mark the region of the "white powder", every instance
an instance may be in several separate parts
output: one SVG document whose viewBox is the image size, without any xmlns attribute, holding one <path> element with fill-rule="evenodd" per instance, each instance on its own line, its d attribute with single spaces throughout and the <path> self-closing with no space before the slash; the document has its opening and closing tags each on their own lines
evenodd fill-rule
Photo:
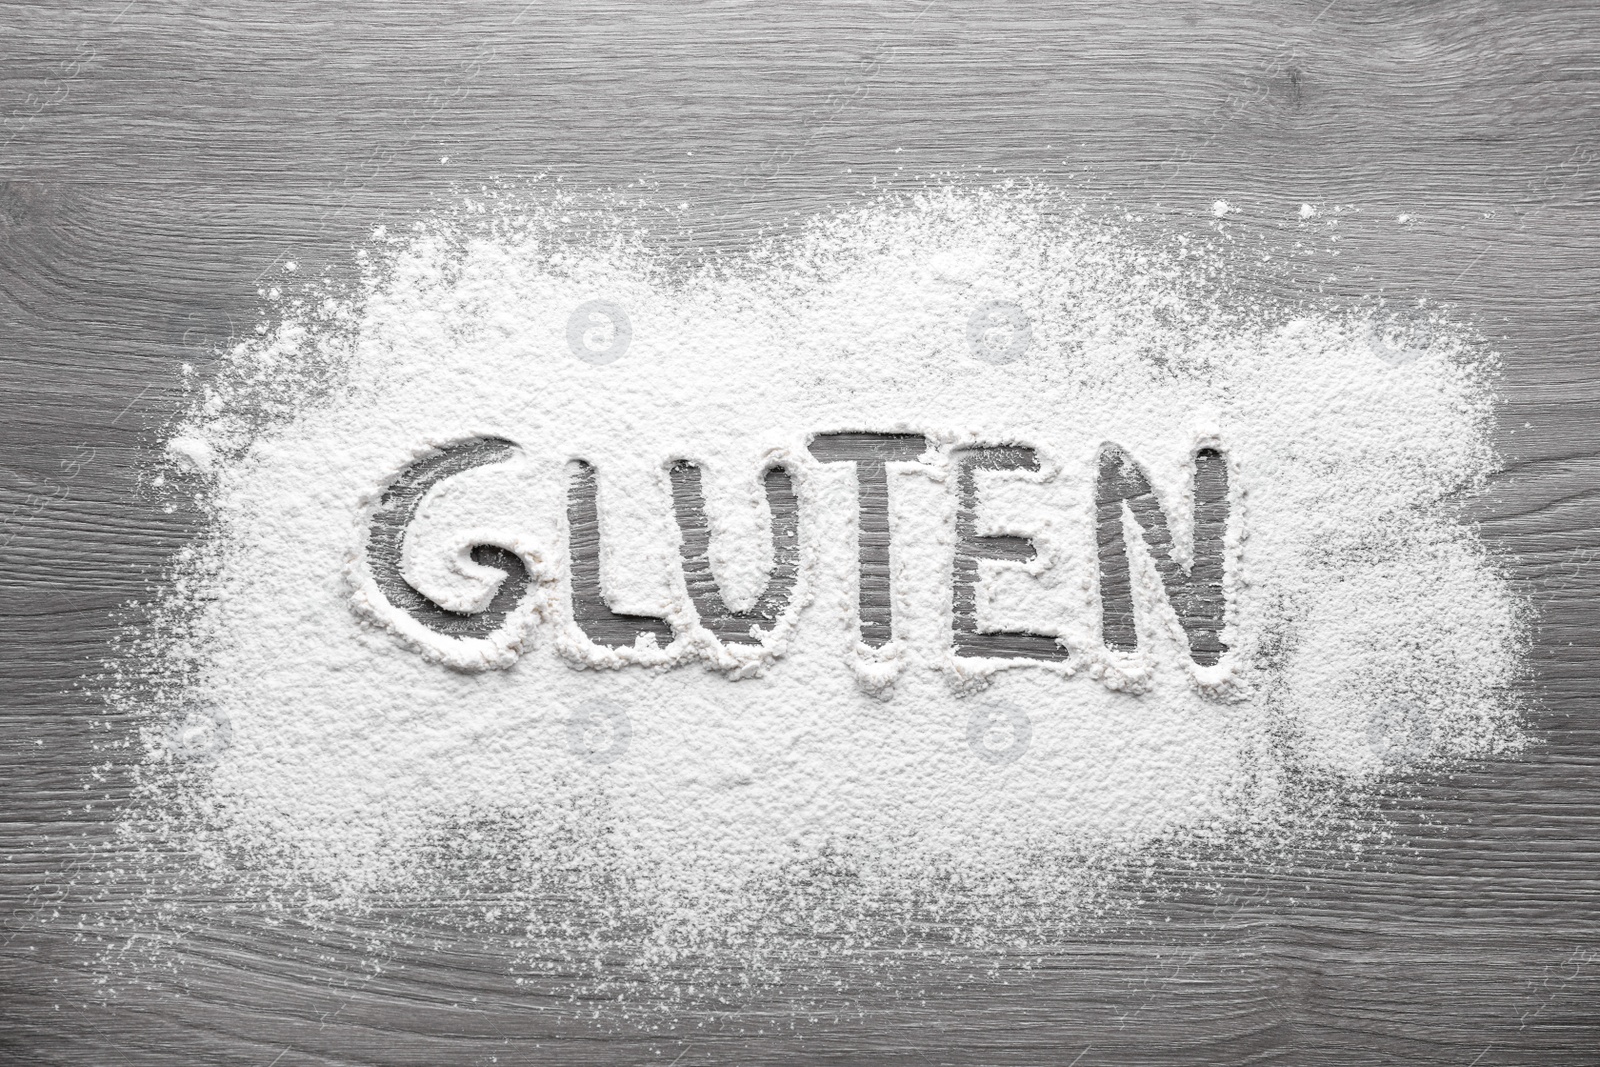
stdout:
<svg viewBox="0 0 1600 1067">
<path fill-rule="evenodd" d="M 594 887 L 623 943 L 689 944 L 784 912 L 820 926 L 867 900 L 958 900 L 987 920 L 1083 903 L 1098 873 L 1172 841 L 1225 843 L 1314 816 L 1317 795 L 1350 796 L 1388 774 L 1515 746 L 1517 721 L 1505 693 L 1518 668 L 1517 604 L 1447 502 L 1492 470 L 1490 366 L 1466 334 L 1439 321 L 1413 327 L 1324 310 L 1266 313 L 1226 288 L 1218 264 L 1176 239 L 1150 243 L 1038 193 L 932 191 L 825 218 L 740 259 L 685 268 L 601 206 L 496 193 L 362 252 L 367 281 L 354 299 L 303 299 L 258 341 L 238 347 L 170 446 L 204 480 L 214 536 L 184 562 L 168 609 L 182 633 L 162 648 L 175 680 L 149 733 L 151 803 L 176 815 L 164 831 L 255 884 L 354 897 L 498 872 L 509 900 L 576 879 Z M 1182 554 L 1191 536 L 1190 461 L 1201 444 L 1221 447 L 1230 466 L 1229 651 L 1214 668 L 1193 665 L 1147 553 L 1133 549 L 1140 650 L 1113 654 L 1098 640 L 1094 460 L 1103 442 L 1120 444 L 1147 468 Z M 371 577 L 365 535 L 383 487 L 428 447 L 474 436 L 501 436 L 521 446 L 513 459 L 457 475 L 434 489 L 406 537 L 406 576 L 438 604 L 482 606 L 493 589 L 465 546 L 493 542 L 520 552 L 535 577 L 523 607 L 496 638 L 468 641 L 435 635 L 389 604 Z M 701 464 L 717 576 L 734 606 L 753 601 L 772 557 L 758 472 L 774 458 L 791 465 L 802 510 L 797 608 L 766 646 L 722 646 L 692 626 L 666 465 L 679 457 Z M 1061 637 L 1074 655 L 1059 663 L 959 659 L 950 650 L 955 445 L 1016 442 L 1036 448 L 1041 469 L 981 476 L 981 532 L 1033 537 L 1035 562 L 984 564 L 979 599 L 984 622 Z M 811 459 L 809 434 L 851 430 L 927 434 L 923 461 L 889 468 L 895 641 L 875 650 L 855 640 L 856 486 L 850 467 Z M 598 471 L 603 585 L 613 610 L 673 618 L 681 635 L 668 646 L 593 647 L 572 621 L 567 599 L 566 463 L 580 456 Z M 577 358 L 568 334 L 573 310 L 596 299 L 624 308 L 632 336 L 609 363 Z M 1026 350 L 997 362 L 968 336 L 975 308 L 1021 308 Z M 626 714 L 626 751 L 604 763 L 572 743 L 598 700 Z M 994 750 L 1028 737 L 1012 762 L 981 758 L 969 742 L 974 713 L 995 723 Z M 582 345 L 609 352 L 615 331 L 584 321 Z M 528 915 L 528 929 L 555 929 L 572 915 Z"/>
</svg>

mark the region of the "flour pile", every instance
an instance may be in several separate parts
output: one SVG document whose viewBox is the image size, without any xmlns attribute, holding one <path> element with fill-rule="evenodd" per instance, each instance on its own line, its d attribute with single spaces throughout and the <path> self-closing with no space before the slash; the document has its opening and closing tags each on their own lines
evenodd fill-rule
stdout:
<svg viewBox="0 0 1600 1067">
<path fill-rule="evenodd" d="M 1216 261 L 1178 238 L 1140 237 L 1040 192 L 924 190 L 816 220 L 741 257 L 684 265 L 604 203 L 492 192 L 403 235 L 375 234 L 359 293 L 287 299 L 279 322 L 229 353 L 168 450 L 205 497 L 212 534 L 184 558 L 166 610 L 168 687 L 151 713 L 146 790 L 174 836 L 217 867 L 315 895 L 357 897 L 459 882 L 527 901 L 529 929 L 605 915 L 622 941 L 693 944 L 788 913 L 814 927 L 867 901 L 964 900 L 975 925 L 1088 901 L 1098 872 L 1176 842 L 1218 843 L 1278 831 L 1387 775 L 1515 748 L 1518 605 L 1449 501 L 1492 471 L 1492 367 L 1467 334 L 1446 324 L 1307 309 L 1264 311 L 1233 291 Z M 1139 648 L 1115 653 L 1099 637 L 1094 460 L 1110 441 L 1141 463 L 1188 559 L 1196 449 L 1219 448 L 1229 467 L 1226 652 L 1215 666 L 1195 666 L 1146 550 L 1131 539 Z M 405 536 L 405 577 L 436 604 L 483 606 L 500 574 L 467 558 L 471 543 L 517 552 L 532 576 L 522 605 L 492 638 L 448 638 L 410 621 L 373 583 L 367 535 L 386 486 L 432 448 L 478 436 L 514 442 L 511 458 L 462 472 L 434 488 Z M 774 556 L 759 473 L 774 462 L 793 473 L 800 502 L 800 566 L 789 611 L 764 644 L 722 646 L 693 628 L 668 470 L 680 458 L 702 468 L 713 567 L 730 604 L 753 604 Z M 1027 444 L 1039 469 L 981 472 L 980 532 L 1031 538 L 1036 559 L 982 564 L 978 607 L 984 626 L 1056 636 L 1070 655 L 1050 662 L 956 658 L 950 635 L 956 449 L 973 444 Z M 857 475 L 807 451 L 813 434 L 848 431 L 925 435 L 922 456 L 888 464 L 894 639 L 877 649 L 857 640 Z M 677 637 L 617 649 L 588 644 L 570 619 L 567 512 L 574 459 L 597 472 L 602 587 L 613 611 L 672 619 Z M 573 311 L 596 300 L 625 312 L 625 328 L 597 317 L 572 334 Z M 550 904 L 540 891 L 577 885 L 578 903 Z"/>
</svg>

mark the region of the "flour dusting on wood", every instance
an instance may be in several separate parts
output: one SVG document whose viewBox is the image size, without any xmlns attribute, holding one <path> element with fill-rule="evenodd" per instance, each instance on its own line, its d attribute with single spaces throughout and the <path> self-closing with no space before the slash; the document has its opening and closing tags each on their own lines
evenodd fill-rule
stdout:
<svg viewBox="0 0 1600 1067">
<path fill-rule="evenodd" d="M 1269 845 L 1389 776 L 1516 750 L 1521 734 L 1508 690 L 1519 670 L 1519 604 L 1450 504 L 1492 472 L 1493 366 L 1472 334 L 1448 323 L 1256 304 L 1209 254 L 1097 218 L 1043 192 L 926 190 L 817 219 L 744 255 L 689 264 L 604 203 L 494 190 L 401 235 L 374 234 L 358 293 L 298 299 L 257 339 L 236 347 L 173 436 L 171 473 L 204 493 L 212 530 L 177 566 L 158 649 L 165 685 L 149 709 L 142 832 L 156 833 L 257 892 L 319 902 L 398 898 L 455 884 L 518 913 L 532 945 L 588 922 L 612 949 L 644 958 L 733 942 L 806 953 L 805 931 L 844 931 L 865 945 L 917 909 L 951 915 L 974 942 L 1090 910 L 1105 875 L 1160 850 Z M 526 592 L 491 635 L 458 637 L 427 627 L 380 587 L 369 548 L 386 491 L 410 464 L 474 437 L 512 442 L 504 458 L 444 478 L 422 500 L 404 535 L 404 581 L 443 610 L 481 611 L 507 576 L 471 552 L 494 545 L 526 570 Z M 785 471 L 798 505 L 798 568 L 781 610 L 746 643 L 703 626 L 687 584 L 672 479 L 680 461 L 699 471 L 712 573 L 730 610 L 751 610 L 767 587 L 776 551 L 764 471 Z M 1028 550 L 976 564 L 976 629 L 1034 636 L 1059 657 L 959 656 L 951 638 L 961 457 L 983 447 L 1028 448 L 1033 466 L 975 471 L 973 535 Z M 861 465 L 818 460 L 819 434 L 920 436 L 914 455 L 886 462 L 891 638 L 862 639 Z M 1130 507 L 1124 515 L 1133 648 L 1106 641 L 1097 478 L 1108 445 L 1135 461 L 1171 531 L 1163 564 Z M 1204 663 L 1169 587 L 1197 561 L 1196 470 L 1202 452 L 1224 465 L 1220 653 Z M 661 620 L 660 636 L 604 645 L 574 617 L 570 521 L 576 460 L 593 470 L 603 599 L 614 614 Z M 571 325 L 586 304 L 622 310 L 599 319 Z"/>
</svg>

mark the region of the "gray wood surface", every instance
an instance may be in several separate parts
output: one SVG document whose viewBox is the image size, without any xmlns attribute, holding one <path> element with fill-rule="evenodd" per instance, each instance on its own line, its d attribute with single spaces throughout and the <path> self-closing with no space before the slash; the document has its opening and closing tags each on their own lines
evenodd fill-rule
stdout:
<svg viewBox="0 0 1600 1067">
<path fill-rule="evenodd" d="M 1594 590 L 1600 570 L 1600 420 L 1595 419 L 1600 225 L 1600 8 L 1592 3 L 954 4 L 925 2 L 324 4 L 114 0 L 108 3 L 0 2 L 0 1001 L 0 1060 L 21 1064 L 936 1063 L 1592 1064 L 1600 1061 L 1600 780 Z M 126 601 L 148 599 L 167 559 L 199 531 L 193 510 L 163 511 L 134 481 L 182 400 L 180 363 L 207 364 L 212 347 L 257 322 L 260 288 L 285 261 L 347 279 L 352 245 L 465 186 L 541 173 L 583 189 L 633 184 L 688 209 L 684 247 L 737 248 L 754 230 L 914 175 L 1042 178 L 1180 229 L 1208 233 L 1212 200 L 1234 202 L 1233 240 L 1287 245 L 1300 202 L 1339 206 L 1339 244 L 1259 283 L 1276 294 L 1448 302 L 1483 328 L 1505 358 L 1501 475 L 1465 510 L 1539 610 L 1528 695 L 1540 744 L 1525 756 L 1398 788 L 1382 802 L 1395 833 L 1360 856 L 1308 854 L 1293 871 L 1239 872 L 1156 901 L 1040 952 L 1031 969 L 927 971 L 903 982 L 843 970 L 828 1009 L 794 1016 L 786 989 L 671 1019 L 601 1028 L 564 995 L 560 974 L 517 986 L 503 941 L 463 935 L 429 907 L 328 927 L 221 906 L 181 944 L 176 967 L 112 990 L 96 983 L 94 916 L 116 893 L 85 875 L 85 849 L 106 837 L 126 776 L 92 745 L 127 731 L 79 680 L 98 669 Z M 407 931 L 375 954 L 368 939 L 398 923 Z"/>
</svg>

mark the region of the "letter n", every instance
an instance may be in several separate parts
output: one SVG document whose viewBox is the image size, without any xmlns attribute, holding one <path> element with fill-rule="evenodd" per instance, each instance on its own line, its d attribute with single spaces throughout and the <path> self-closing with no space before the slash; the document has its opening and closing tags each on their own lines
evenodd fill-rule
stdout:
<svg viewBox="0 0 1600 1067">
<path fill-rule="evenodd" d="M 1194 455 L 1194 503 L 1193 550 L 1184 564 L 1177 557 L 1166 514 L 1151 488 L 1147 474 L 1125 450 L 1108 442 L 1099 454 L 1095 496 L 1103 640 L 1108 648 L 1126 652 L 1137 648 L 1131 577 L 1125 537 L 1125 516 L 1131 516 L 1156 567 L 1162 586 L 1187 638 L 1192 659 L 1198 665 L 1215 665 L 1224 651 L 1222 632 L 1225 623 L 1224 572 L 1224 540 L 1229 510 L 1227 462 L 1217 449 L 1203 448 Z"/>
</svg>

